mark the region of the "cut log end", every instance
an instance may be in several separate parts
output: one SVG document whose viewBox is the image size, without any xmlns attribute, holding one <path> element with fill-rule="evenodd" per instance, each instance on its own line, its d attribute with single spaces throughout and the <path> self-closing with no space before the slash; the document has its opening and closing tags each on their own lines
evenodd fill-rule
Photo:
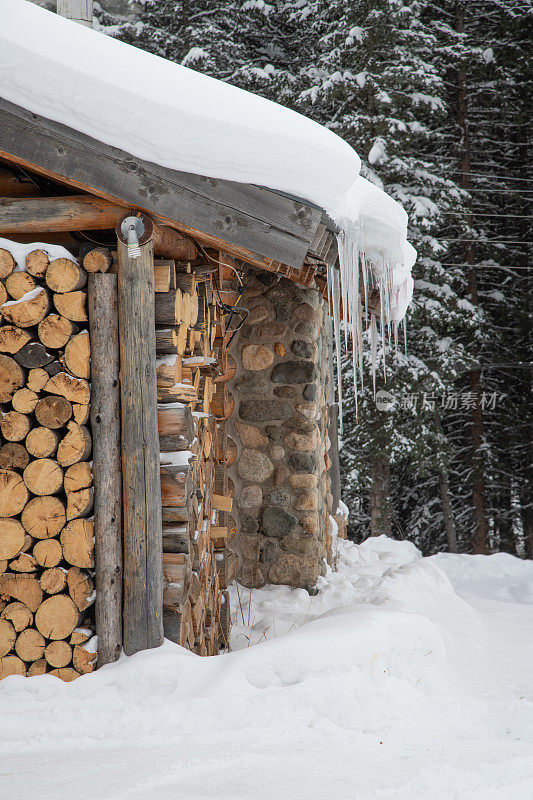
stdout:
<svg viewBox="0 0 533 800">
<path fill-rule="evenodd" d="M 22 470 L 28 465 L 30 458 L 28 451 L 22 444 L 15 442 L 8 442 L 0 448 L 0 468 L 14 470 Z"/>
<path fill-rule="evenodd" d="M 68 667 L 63 668 L 51 670 L 49 674 L 62 680 L 66 682 L 70 682 L 76 679 L 80 674 L 75 669 Z"/>
<path fill-rule="evenodd" d="M 23 475 L 25 484 L 32 493 L 39 496 L 53 495 L 60 491 L 63 485 L 63 470 L 56 462 L 48 458 L 41 458 L 34 461 L 29 464 L 24 471 Z"/>
<path fill-rule="evenodd" d="M 10 400 L 14 392 L 24 385 L 25 375 L 23 368 L 11 357 L 0 353 L 0 403 L 4 403 Z"/>
<path fill-rule="evenodd" d="M 0 680 L 12 675 L 20 675 L 24 676 L 27 674 L 26 670 L 26 666 L 22 660 L 18 656 L 12 655 L 7 655 L 0 659 Z"/>
<path fill-rule="evenodd" d="M 72 647 L 66 640 L 53 640 L 46 647 L 44 653 L 45 662 L 55 669 L 60 669 L 68 666 L 72 659 Z"/>
<path fill-rule="evenodd" d="M 40 496 L 34 498 L 25 506 L 21 516 L 21 521 L 24 528 L 34 539 L 44 540 L 58 535 L 66 523 L 66 514 L 64 504 L 59 498 L 52 496 Z"/>
<path fill-rule="evenodd" d="M 35 410 L 35 416 L 38 422 L 41 426 L 53 429 L 57 429 L 63 427 L 72 416 L 72 405 L 66 398 L 62 396 L 56 397 L 45 397 L 37 403 Z M 47 375 L 47 386 L 50 381 Z"/>
<path fill-rule="evenodd" d="M 43 539 L 36 542 L 33 548 L 33 555 L 38 564 L 44 568 L 51 568 L 58 565 L 62 558 L 62 548 L 60 543 L 57 539 L 51 538 L 49 539 Z"/>
<path fill-rule="evenodd" d="M 59 258 L 51 262 L 46 272 L 45 278 L 47 286 L 54 292 L 63 294 L 69 292 L 76 292 L 85 286 L 87 279 L 87 273 L 78 264 L 67 258 Z"/>
<path fill-rule="evenodd" d="M 18 635 L 15 645 L 15 651 L 18 657 L 27 662 L 32 662 L 41 659 L 44 653 L 46 643 L 42 634 L 34 628 L 27 628 Z"/>
<path fill-rule="evenodd" d="M 94 530 L 92 520 L 80 519 L 74 519 L 65 526 L 61 533 L 60 538 L 64 557 L 71 565 L 83 568 L 92 568 L 94 565 Z"/>
<path fill-rule="evenodd" d="M 10 517 L 0 518 L 0 559 L 12 559 L 21 552 L 25 542 L 25 530 L 19 521 Z"/>
<path fill-rule="evenodd" d="M 64 357 L 65 364 L 70 372 L 75 376 L 80 378 L 89 379 L 90 375 L 90 347 L 89 334 L 85 331 L 72 337 L 65 348 Z"/>
<path fill-rule="evenodd" d="M 17 636 L 14 626 L 8 619 L 0 618 L 0 657 L 7 655 L 14 647 Z"/>
<path fill-rule="evenodd" d="M 79 617 L 79 613 L 77 607 L 69 596 L 62 594 L 57 594 L 48 598 L 41 603 L 35 613 L 35 624 L 37 629 L 45 638 L 55 640 L 64 639 L 71 635 L 78 623 Z"/>
<path fill-rule="evenodd" d="M 58 445 L 56 458 L 59 464 L 63 467 L 68 467 L 78 462 L 88 460 L 91 450 L 91 437 L 87 428 L 71 421 L 68 425 L 68 432 Z"/>
<path fill-rule="evenodd" d="M 36 287 L 35 278 L 26 272 L 13 272 L 5 281 L 6 290 L 12 299 L 18 300 Z"/>
<path fill-rule="evenodd" d="M 77 291 L 67 292 L 63 294 L 55 293 L 53 299 L 56 310 L 59 314 L 74 322 L 80 322 L 87 321 L 86 298 L 86 291 Z"/>
<path fill-rule="evenodd" d="M 68 319 L 58 314 L 50 314 L 38 324 L 38 335 L 41 342 L 47 347 L 54 349 L 59 349 L 64 347 L 76 330 L 73 323 Z"/>
<path fill-rule="evenodd" d="M 111 253 L 106 248 L 98 247 L 86 254 L 83 260 L 83 265 L 86 271 L 90 273 L 106 273 L 111 266 L 112 262 Z"/>
<path fill-rule="evenodd" d="M 0 516 L 5 517 L 11 517 L 17 515 L 24 509 L 29 497 L 29 493 L 27 488 L 20 475 L 11 470 L 4 469 L 0 469 Z"/>
<path fill-rule="evenodd" d="M 42 287 L 35 293 L 30 293 L 27 299 L 22 298 L 15 301 L 9 301 L 1 306 L 1 313 L 8 322 L 21 328 L 26 328 L 38 325 L 48 312 L 49 308 L 49 297 L 47 291 Z"/>
<path fill-rule="evenodd" d="M 29 253 L 26 258 L 26 270 L 32 275 L 40 278 L 44 276 L 49 264 L 48 254 L 44 250 L 38 249 Z"/>
<path fill-rule="evenodd" d="M 26 628 L 31 626 L 33 623 L 33 615 L 29 608 L 24 603 L 17 601 L 7 604 L 1 613 L 0 617 L 9 621 L 13 626 L 16 633 L 19 633 Z"/>
<path fill-rule="evenodd" d="M 15 268 L 15 261 L 11 253 L 7 250 L 3 248 L 0 248 L 0 279 L 4 279 L 12 273 Z"/>
</svg>

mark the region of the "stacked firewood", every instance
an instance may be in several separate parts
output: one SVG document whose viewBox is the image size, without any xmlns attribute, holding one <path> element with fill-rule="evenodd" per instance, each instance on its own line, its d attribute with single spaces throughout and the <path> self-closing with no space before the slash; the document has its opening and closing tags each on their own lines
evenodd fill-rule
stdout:
<svg viewBox="0 0 533 800">
<path fill-rule="evenodd" d="M 226 476 L 227 460 L 235 457 L 225 438 L 224 423 L 233 410 L 227 392 L 227 383 L 234 371 L 227 350 L 227 339 L 219 289 L 219 265 L 214 261 L 201 264 L 156 261 L 156 325 L 158 412 L 160 443 L 163 532 L 164 619 L 165 636 L 200 655 L 212 655 L 227 645 L 229 613 L 227 586 L 236 566 L 227 546 L 232 531 L 225 522 L 225 515 L 231 510 L 232 500 Z"/>
<path fill-rule="evenodd" d="M 86 270 L 73 259 L 59 258 L 50 261 L 46 251 L 38 248 L 27 255 L 24 269 L 17 269 L 12 253 L 0 249 L 0 512 L 0 678 L 10 674 L 35 675 L 49 672 L 67 681 L 93 670 L 96 659 L 91 612 L 94 596 L 91 448 L 89 421 L 90 387 L 90 347 L 86 308 Z"/>
<path fill-rule="evenodd" d="M 90 343 L 87 329 L 86 290 L 87 272 L 117 270 L 111 251 L 98 247 L 87 254 L 81 267 L 74 259 L 60 258 L 51 261 L 43 249 L 28 253 L 24 270 L 16 270 L 12 253 L 0 249 L 0 401 L 2 411 L 0 449 L 0 678 L 10 674 L 36 675 L 48 672 L 68 681 L 95 668 L 96 658 L 92 606 L 95 600 L 92 506 L 91 441 L 89 417 L 90 391 Z M 231 510 L 233 491 L 225 469 L 236 457 L 236 446 L 225 434 L 225 422 L 232 414 L 234 402 L 226 386 L 235 373 L 235 363 L 228 353 L 228 305 L 236 302 L 234 274 L 223 267 L 223 255 L 215 252 L 202 263 L 155 260 L 156 363 L 161 472 L 165 636 L 201 655 L 213 655 L 228 644 L 230 614 L 227 587 L 236 570 L 236 559 L 227 546 L 234 532 Z"/>
</svg>

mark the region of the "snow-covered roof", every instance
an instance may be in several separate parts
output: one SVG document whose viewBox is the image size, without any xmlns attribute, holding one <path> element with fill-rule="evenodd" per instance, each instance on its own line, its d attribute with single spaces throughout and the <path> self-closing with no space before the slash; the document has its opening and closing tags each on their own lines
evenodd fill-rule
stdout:
<svg viewBox="0 0 533 800">
<path fill-rule="evenodd" d="M 392 285 L 390 316 L 400 318 L 413 291 L 410 270 L 416 256 L 407 241 L 407 215 L 399 204 L 360 176 L 360 159 L 352 148 L 336 134 L 303 116 L 260 97 L 115 40 L 102 33 L 74 23 L 23 0 L 0 0 L 0 96 L 23 108 L 160 166 L 193 174 L 268 187 L 273 190 L 297 196 L 324 209 L 350 239 L 378 271 L 387 265 L 387 282 Z"/>
</svg>

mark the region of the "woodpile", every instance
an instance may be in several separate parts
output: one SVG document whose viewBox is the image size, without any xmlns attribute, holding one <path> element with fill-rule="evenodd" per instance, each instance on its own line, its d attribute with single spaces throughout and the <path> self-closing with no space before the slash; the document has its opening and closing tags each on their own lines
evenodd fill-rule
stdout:
<svg viewBox="0 0 533 800">
<path fill-rule="evenodd" d="M 212 259 L 201 264 L 196 261 L 193 268 L 186 262 L 156 261 L 156 326 L 158 421 L 160 446 L 163 531 L 164 625 L 165 636 L 200 655 L 213 655 L 226 646 L 229 632 L 229 605 L 227 586 L 236 568 L 236 560 L 227 547 L 232 534 L 229 515 L 232 504 L 232 495 L 226 474 L 227 442 L 225 423 L 231 412 L 231 402 L 227 392 L 227 382 L 233 375 L 235 365 L 227 351 L 226 317 L 218 298 L 224 275 L 220 253 L 213 252 Z"/>
<path fill-rule="evenodd" d="M 24 270 L 15 271 L 15 262 L 7 250 L 0 251 L 0 298 L 4 298 L 0 310 L 0 399 L 2 411 L 0 425 L 0 678 L 13 674 L 33 676 L 48 672 L 68 681 L 95 668 L 92 611 L 94 597 L 91 450 L 91 433 L 87 425 L 90 401 L 90 341 L 82 325 L 86 320 L 86 272 L 77 262 L 64 258 L 51 260 L 43 249 L 28 253 Z"/>
<path fill-rule="evenodd" d="M 50 259 L 45 250 L 30 251 L 23 271 L 15 272 L 15 263 L 8 251 L 0 251 L 0 399 L 2 414 L 0 422 L 0 678 L 10 674 L 37 675 L 48 673 L 69 681 L 96 668 L 94 609 L 93 479 L 91 471 L 91 385 L 90 338 L 87 327 L 87 273 L 117 271 L 116 254 L 99 246 L 79 260 Z M 234 264 L 214 250 L 206 259 L 195 258 L 194 264 L 167 259 L 155 259 L 156 368 L 161 482 L 163 565 L 163 615 L 165 636 L 200 655 L 213 655 L 228 644 L 230 614 L 227 587 L 236 569 L 236 558 L 227 547 L 235 531 L 231 514 L 233 490 L 225 468 L 236 458 L 236 448 L 224 431 L 235 404 L 226 384 L 235 374 L 235 363 L 226 349 L 232 332 L 225 329 L 229 318 L 234 328 L 240 319 L 221 304 L 238 300 Z"/>
</svg>

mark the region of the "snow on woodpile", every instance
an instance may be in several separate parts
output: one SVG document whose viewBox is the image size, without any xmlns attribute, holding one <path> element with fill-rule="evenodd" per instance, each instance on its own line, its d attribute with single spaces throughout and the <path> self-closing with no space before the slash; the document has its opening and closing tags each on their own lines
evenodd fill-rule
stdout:
<svg viewBox="0 0 533 800">
<path fill-rule="evenodd" d="M 29 254 L 37 250 L 41 250 L 47 255 L 50 262 L 58 259 L 65 258 L 75 262 L 75 257 L 65 248 L 61 246 L 48 243 L 37 242 L 29 243 L 20 243 L 0 237 L 0 250 L 7 250 L 12 256 L 15 262 L 15 271 L 25 271 L 26 267 L 26 259 Z"/>
<path fill-rule="evenodd" d="M 66 125 L 135 156 L 169 168 L 205 176 L 255 184 L 294 195 L 322 207 L 339 224 L 347 270 L 358 276 L 358 262 L 371 263 L 388 298 L 385 311 L 395 321 L 402 317 L 412 292 L 410 273 L 415 253 L 407 244 L 407 217 L 401 206 L 376 187 L 359 178 L 360 158 L 342 138 L 302 115 L 250 93 L 148 53 L 56 15 L 23 0 L 0 0 L 0 96 L 33 112 Z"/>
</svg>

